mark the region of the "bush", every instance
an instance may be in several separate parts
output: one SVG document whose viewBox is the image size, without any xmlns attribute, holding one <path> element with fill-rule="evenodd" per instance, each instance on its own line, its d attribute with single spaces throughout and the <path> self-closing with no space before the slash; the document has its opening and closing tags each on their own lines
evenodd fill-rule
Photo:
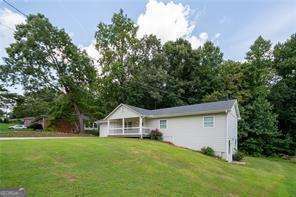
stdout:
<svg viewBox="0 0 296 197">
<path fill-rule="evenodd" d="M 163 139 L 163 135 L 162 132 L 161 132 L 157 129 L 153 130 L 152 130 L 150 134 L 150 139 L 153 140 L 157 140 L 161 141 Z"/>
<path fill-rule="evenodd" d="M 215 152 L 214 151 L 211 147 L 203 147 L 201 150 L 202 153 L 209 156 L 215 156 Z"/>
<path fill-rule="evenodd" d="M 236 161 L 240 161 L 244 158 L 244 154 L 242 152 L 238 151 L 237 150 L 235 154 L 233 154 L 233 160 Z"/>
</svg>

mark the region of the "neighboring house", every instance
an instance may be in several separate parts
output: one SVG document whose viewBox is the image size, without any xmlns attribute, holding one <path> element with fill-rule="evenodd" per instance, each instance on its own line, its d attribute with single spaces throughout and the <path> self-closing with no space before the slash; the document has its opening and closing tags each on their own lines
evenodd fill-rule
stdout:
<svg viewBox="0 0 296 197">
<path fill-rule="evenodd" d="M 27 117 L 23 118 L 24 125 L 25 127 L 29 127 L 31 123 L 35 118 L 36 117 Z"/>
<path fill-rule="evenodd" d="M 99 122 L 100 126 L 100 137 L 114 136 L 129 137 L 143 137 L 148 136 L 151 130 L 158 129 L 163 133 L 163 139 L 176 145 L 188 148 L 195 150 L 199 150 L 203 147 L 208 146 L 214 149 L 216 155 L 222 157 L 228 161 L 232 161 L 232 155 L 237 149 L 237 122 L 240 118 L 240 115 L 237 102 L 236 100 L 229 100 L 227 101 L 223 101 L 199 104 L 168 108 L 153 110 L 148 110 L 124 104 L 121 104 L 112 111 L 109 115 Z"/>
</svg>

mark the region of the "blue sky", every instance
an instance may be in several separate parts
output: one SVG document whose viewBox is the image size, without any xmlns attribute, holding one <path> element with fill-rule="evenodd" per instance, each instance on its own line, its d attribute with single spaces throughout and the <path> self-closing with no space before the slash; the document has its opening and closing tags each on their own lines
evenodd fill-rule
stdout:
<svg viewBox="0 0 296 197">
<path fill-rule="evenodd" d="M 187 28 L 180 35 L 189 39 L 195 37 L 199 39 L 197 46 L 203 43 L 204 39 L 212 40 L 222 49 L 225 58 L 242 60 L 251 43 L 260 35 L 262 35 L 274 43 L 284 40 L 293 33 L 296 33 L 296 1 L 172 1 L 167 1 L 153 0 L 155 6 L 160 9 L 158 13 L 152 14 L 155 17 L 147 17 L 146 23 L 157 23 L 161 17 L 165 17 L 170 21 L 170 17 L 174 12 L 180 12 L 177 8 L 181 6 L 187 9 L 186 19 L 189 25 L 195 24 L 193 29 Z M 86 47 L 90 45 L 94 37 L 94 33 L 99 22 L 109 23 L 113 13 L 118 11 L 121 7 L 125 13 L 137 23 L 139 16 L 145 14 L 149 1 L 127 0 L 129 1 L 117 0 L 108 1 L 72 0 L 37 1 L 29 0 L 7 0 L 26 14 L 40 12 L 47 16 L 54 25 L 64 28 L 72 37 L 75 43 L 81 47 Z M 0 2 L 0 15 L 7 9 L 16 12 L 4 3 L 4 2 Z M 161 1 L 163 9 L 170 4 L 172 8 L 168 8 L 166 13 L 161 11 Z M 159 13 L 163 13 L 168 16 L 159 15 L 159 18 L 155 18 Z M 159 31 L 171 31 L 172 27 L 168 27 L 171 28 Z M 165 34 L 163 36 L 165 40 L 169 35 Z M 180 16 L 175 16 L 176 21 L 182 14 L 182 10 Z M 162 23 L 166 23 L 166 19 L 163 19 Z M 200 41 L 200 34 L 204 36 Z M 5 27 L 1 26 L 0 32 Z M 151 29 L 147 25 L 145 29 Z M 190 31 L 189 35 L 185 31 Z M 175 39 L 175 35 L 170 39 Z M 174 28 L 181 29 L 179 26 Z"/>
</svg>

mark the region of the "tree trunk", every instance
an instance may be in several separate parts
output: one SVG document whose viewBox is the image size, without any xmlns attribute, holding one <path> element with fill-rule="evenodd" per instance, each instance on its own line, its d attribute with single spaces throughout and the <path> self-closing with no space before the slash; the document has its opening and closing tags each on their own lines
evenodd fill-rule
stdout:
<svg viewBox="0 0 296 197">
<path fill-rule="evenodd" d="M 81 133 L 85 133 L 84 126 L 83 115 L 80 111 L 77 105 L 75 103 L 73 104 L 74 106 L 75 111 L 78 121 L 78 132 Z"/>
</svg>

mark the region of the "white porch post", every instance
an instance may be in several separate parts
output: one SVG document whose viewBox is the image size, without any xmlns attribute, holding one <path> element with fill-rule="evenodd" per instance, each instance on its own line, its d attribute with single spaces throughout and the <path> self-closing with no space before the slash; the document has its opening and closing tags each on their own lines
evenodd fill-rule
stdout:
<svg viewBox="0 0 296 197">
<path fill-rule="evenodd" d="M 125 123 L 125 119 L 123 117 L 122 122 L 122 133 L 124 134 Z"/>
<path fill-rule="evenodd" d="M 139 119 L 139 127 L 141 139 L 143 138 L 142 129 L 142 116 L 140 116 Z"/>
<path fill-rule="evenodd" d="M 108 136 L 110 132 L 110 120 L 108 119 L 107 123 L 108 131 Z"/>
</svg>

